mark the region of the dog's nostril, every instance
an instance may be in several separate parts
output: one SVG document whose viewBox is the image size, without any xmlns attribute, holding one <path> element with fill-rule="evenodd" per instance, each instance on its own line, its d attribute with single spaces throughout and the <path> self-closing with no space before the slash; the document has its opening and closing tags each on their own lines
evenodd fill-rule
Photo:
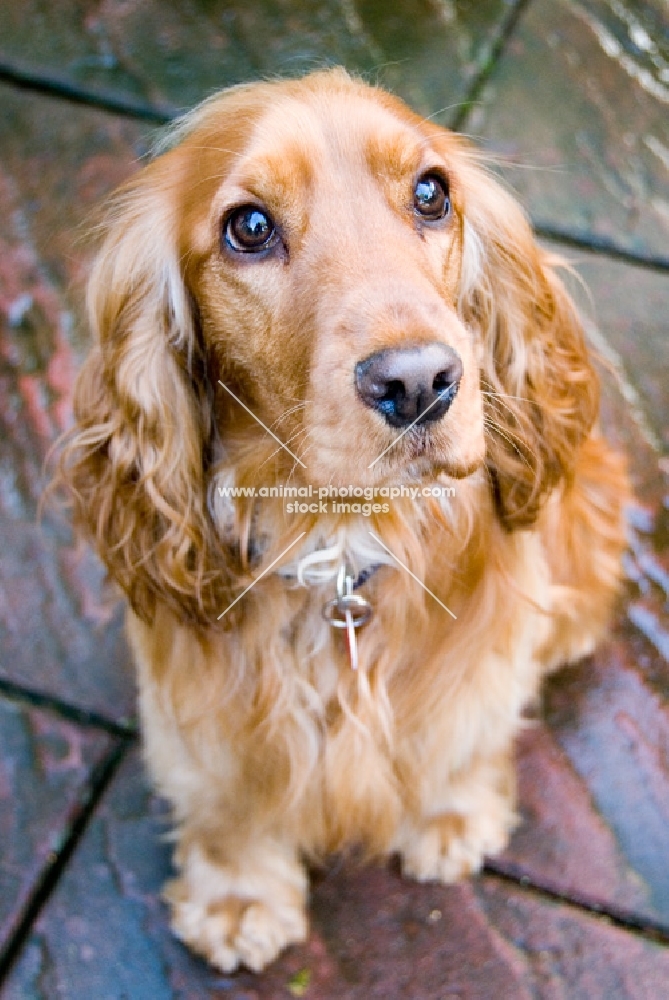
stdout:
<svg viewBox="0 0 669 1000">
<path fill-rule="evenodd" d="M 377 401 L 376 408 L 383 414 L 392 416 L 404 402 L 406 397 L 406 388 L 403 382 L 399 380 L 391 380 L 390 382 L 378 385 L 374 394 Z"/>
<path fill-rule="evenodd" d="M 375 394 L 378 394 L 377 399 L 384 401 L 390 401 L 404 398 L 406 394 L 406 388 L 403 382 L 396 380 L 392 380 L 384 384 L 378 385 L 375 390 Z"/>
<path fill-rule="evenodd" d="M 433 382 L 433 390 L 437 393 L 443 392 L 449 389 L 452 384 L 452 376 L 449 372 L 443 371 L 438 373 Z"/>
<path fill-rule="evenodd" d="M 398 427 L 437 421 L 446 413 L 456 394 L 463 372 L 461 359 L 455 350 L 437 342 L 398 349 L 389 349 L 375 353 L 357 364 L 355 374 L 357 391 L 362 401 L 383 416 L 390 425 Z"/>
</svg>

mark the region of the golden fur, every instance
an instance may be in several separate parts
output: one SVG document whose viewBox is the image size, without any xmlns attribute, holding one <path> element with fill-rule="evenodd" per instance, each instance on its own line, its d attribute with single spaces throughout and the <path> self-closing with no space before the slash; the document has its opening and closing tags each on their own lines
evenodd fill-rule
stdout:
<svg viewBox="0 0 669 1000">
<path fill-rule="evenodd" d="M 514 821 L 513 739 L 545 671 L 591 650 L 604 631 L 619 583 L 626 481 L 621 463 L 596 433 L 598 386 L 581 325 L 557 272 L 560 262 L 537 245 L 518 205 L 484 170 L 466 141 L 414 115 L 401 102 L 336 70 L 288 81 L 236 87 L 210 98 L 176 126 L 159 156 L 115 195 L 89 285 L 89 318 L 95 342 L 75 389 L 76 425 L 62 454 L 61 477 L 69 487 L 77 524 L 88 534 L 129 601 L 128 634 L 137 663 L 147 763 L 158 787 L 174 807 L 179 875 L 167 889 L 176 933 L 220 968 L 261 968 L 287 944 L 305 937 L 306 862 L 354 846 L 373 856 L 399 852 L 405 872 L 421 879 L 453 880 L 478 869 L 485 854 L 502 850 Z M 465 366 L 460 388 L 446 417 L 404 437 L 372 466 L 398 433 L 355 396 L 352 373 L 356 361 L 381 349 L 430 340 L 456 348 Z M 386 514 L 287 514 L 280 500 L 220 499 L 217 485 L 257 486 L 286 483 L 367 486 L 400 483 L 455 484 L 452 499 L 395 500 Z M 343 559 L 359 570 L 382 563 L 363 589 L 375 612 L 358 634 L 360 669 L 352 671 L 342 641 L 321 615 Z M 281 226 L 282 246 L 267 257 L 237 256 L 221 241 L 222 219 L 247 202 L 262 206 Z M 423 226 L 412 210 L 412 185 L 419 173 L 437 169 L 447 176 L 453 210 L 443 223 Z M 307 534 L 219 622 L 218 615 L 303 532 Z M 304 462 L 304 469 L 218 384 L 220 379 Z M 458 617 L 456 621 L 370 537 L 370 530 Z"/>
</svg>

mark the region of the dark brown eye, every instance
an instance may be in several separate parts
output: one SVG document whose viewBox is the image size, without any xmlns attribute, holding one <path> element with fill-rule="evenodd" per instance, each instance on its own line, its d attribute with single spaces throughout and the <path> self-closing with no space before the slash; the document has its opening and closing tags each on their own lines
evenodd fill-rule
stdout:
<svg viewBox="0 0 669 1000">
<path fill-rule="evenodd" d="M 445 218 L 450 214 L 451 206 L 447 183 L 435 174 L 426 174 L 419 178 L 415 186 L 413 202 L 415 211 L 422 217 L 429 220 L 439 220 Z"/>
<path fill-rule="evenodd" d="M 273 245 L 277 237 L 275 224 L 269 214 L 259 207 L 247 205 L 234 210 L 228 218 L 224 230 L 224 238 L 227 245 L 236 252 L 247 253 L 256 253 L 267 249 Z"/>
</svg>

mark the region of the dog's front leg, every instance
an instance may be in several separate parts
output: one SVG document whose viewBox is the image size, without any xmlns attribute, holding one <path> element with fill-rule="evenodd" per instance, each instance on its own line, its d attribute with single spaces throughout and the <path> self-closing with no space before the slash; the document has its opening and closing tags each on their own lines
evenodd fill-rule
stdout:
<svg viewBox="0 0 669 1000">
<path fill-rule="evenodd" d="M 268 809 L 267 796 L 272 773 L 263 773 L 249 758 L 255 744 L 247 742 L 245 755 L 238 733 L 235 703 L 219 691 L 216 683 L 227 660 L 224 647 L 195 642 L 186 628 L 175 626 L 166 615 L 152 628 L 129 615 L 128 634 L 138 668 L 139 698 L 146 765 L 158 790 L 171 804 L 176 830 L 177 846 L 174 857 L 177 876 L 166 885 L 165 896 L 171 906 L 173 930 L 185 943 L 223 971 L 230 972 L 242 964 L 257 972 L 273 960 L 286 945 L 304 940 L 307 933 L 306 909 L 308 880 L 293 839 L 282 827 L 282 812 Z"/>
<path fill-rule="evenodd" d="M 515 798 L 515 783 L 511 752 L 484 759 L 478 759 L 451 777 L 444 788 L 425 804 L 422 816 L 405 820 L 399 833 L 395 848 L 401 856 L 403 873 L 420 881 L 438 881 L 451 883 L 480 870 L 485 857 L 497 854 L 503 850 L 517 821 L 514 810 Z"/>
<path fill-rule="evenodd" d="M 185 943 L 223 971 L 230 972 L 242 964 L 254 971 L 262 970 L 287 945 L 304 940 L 307 933 L 306 909 L 308 878 L 293 841 L 267 821 L 257 789 L 251 788 L 238 771 L 238 759 L 221 744 L 207 743 L 207 763 L 190 751 L 189 740 L 163 716 L 155 727 L 157 715 L 144 712 L 145 758 L 160 792 L 171 802 L 177 826 L 177 844 L 174 860 L 178 875 L 165 887 L 165 896 L 172 909 L 172 929 Z"/>
</svg>

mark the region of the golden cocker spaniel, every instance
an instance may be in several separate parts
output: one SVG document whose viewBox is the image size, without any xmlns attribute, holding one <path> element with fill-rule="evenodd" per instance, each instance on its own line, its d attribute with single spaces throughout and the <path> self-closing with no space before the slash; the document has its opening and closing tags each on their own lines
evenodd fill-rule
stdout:
<svg viewBox="0 0 669 1000">
<path fill-rule="evenodd" d="M 559 260 L 537 245 L 520 207 L 487 172 L 465 140 L 417 116 L 389 95 L 333 69 L 298 80 L 236 86 L 207 100 L 173 127 L 158 156 L 113 196 L 89 284 L 88 312 L 95 343 L 77 382 L 74 426 L 62 453 L 60 474 L 70 491 L 77 525 L 86 532 L 129 602 L 127 629 L 138 670 L 146 761 L 158 788 L 173 806 L 178 876 L 167 887 L 175 933 L 222 970 L 261 969 L 286 945 L 306 937 L 307 862 L 353 847 L 370 857 L 398 853 L 405 873 L 421 880 L 456 881 L 503 848 L 514 822 L 513 745 L 523 710 L 548 670 L 590 651 L 604 631 L 620 581 L 626 482 L 623 466 L 597 433 L 598 383 L 578 315 L 558 276 Z"/>
</svg>

